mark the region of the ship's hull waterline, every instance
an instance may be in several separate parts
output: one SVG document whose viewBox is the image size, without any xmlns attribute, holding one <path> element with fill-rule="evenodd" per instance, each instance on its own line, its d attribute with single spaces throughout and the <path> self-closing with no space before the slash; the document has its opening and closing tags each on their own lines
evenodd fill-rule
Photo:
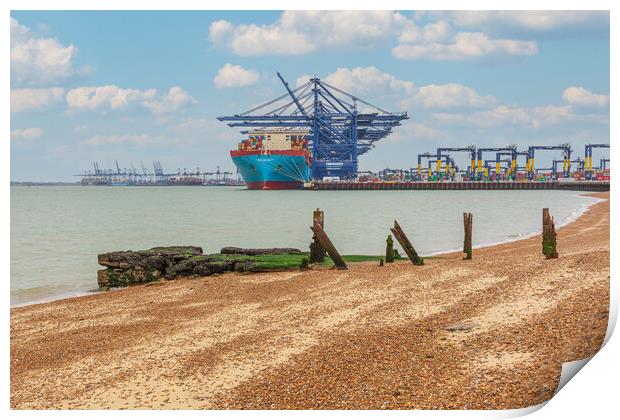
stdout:
<svg viewBox="0 0 620 420">
<path fill-rule="evenodd" d="M 311 175 L 310 160 L 305 150 L 283 150 L 281 151 L 272 151 L 268 153 L 253 151 L 231 151 L 231 156 L 233 161 L 246 184 L 248 189 L 259 190 L 298 189 L 303 188 L 303 184 L 311 179 Z"/>
</svg>

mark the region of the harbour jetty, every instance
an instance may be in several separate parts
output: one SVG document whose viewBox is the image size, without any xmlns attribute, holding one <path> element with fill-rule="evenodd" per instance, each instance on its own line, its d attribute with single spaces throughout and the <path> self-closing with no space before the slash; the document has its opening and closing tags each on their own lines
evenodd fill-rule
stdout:
<svg viewBox="0 0 620 420">
<path fill-rule="evenodd" d="M 389 181 L 369 182 L 347 181 L 315 181 L 309 187 L 309 189 L 318 190 L 568 190 L 594 192 L 610 191 L 610 181 L 578 181 L 570 182 L 548 181 L 508 181 L 490 182 L 468 181 L 447 181 L 443 182 L 431 181 Z"/>
</svg>

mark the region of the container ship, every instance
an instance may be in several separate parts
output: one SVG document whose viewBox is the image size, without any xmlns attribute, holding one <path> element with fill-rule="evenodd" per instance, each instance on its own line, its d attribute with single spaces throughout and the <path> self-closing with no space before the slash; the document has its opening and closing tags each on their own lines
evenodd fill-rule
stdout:
<svg viewBox="0 0 620 420">
<path fill-rule="evenodd" d="M 308 145 L 310 136 L 308 131 L 279 130 L 250 131 L 247 139 L 240 142 L 237 149 L 230 152 L 232 159 L 243 179 L 248 189 L 268 190 L 279 189 L 297 189 L 302 188 L 304 183 L 309 182 L 311 178 L 311 168 L 312 160 Z"/>
</svg>

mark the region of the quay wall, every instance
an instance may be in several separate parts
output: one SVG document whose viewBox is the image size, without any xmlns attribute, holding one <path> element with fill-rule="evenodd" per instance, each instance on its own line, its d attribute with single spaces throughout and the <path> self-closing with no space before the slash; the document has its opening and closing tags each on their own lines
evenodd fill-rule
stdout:
<svg viewBox="0 0 620 420">
<path fill-rule="evenodd" d="M 317 190 L 567 190 L 597 192 L 606 191 L 610 191 L 610 181 L 602 181 L 565 182 L 549 181 L 541 182 L 531 181 L 507 182 L 503 181 L 497 182 L 459 181 L 454 182 L 450 181 L 427 182 L 423 181 L 383 182 L 322 181 L 315 181 L 308 189 Z"/>
</svg>

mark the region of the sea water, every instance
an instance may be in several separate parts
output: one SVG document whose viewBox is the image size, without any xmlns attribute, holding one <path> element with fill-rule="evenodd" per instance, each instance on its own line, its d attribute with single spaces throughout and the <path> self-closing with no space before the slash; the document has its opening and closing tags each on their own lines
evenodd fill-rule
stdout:
<svg viewBox="0 0 620 420">
<path fill-rule="evenodd" d="M 575 218 L 597 199 L 576 192 L 564 191 L 250 191 L 240 187 L 20 187 L 11 187 L 11 305 L 15 306 L 83 294 L 96 289 L 97 254 L 111 251 L 148 249 L 155 246 L 186 245 L 201 246 L 206 253 L 218 252 L 223 246 L 258 247 L 296 247 L 307 252 L 312 235 L 310 228 L 313 210 L 318 207 L 325 211 L 325 228 L 340 253 L 378 255 L 385 251 L 385 240 L 396 218 L 422 256 L 462 248 L 463 233 L 462 212 L 473 212 L 473 246 L 489 245 L 522 238 L 541 231 L 541 208 L 549 207 L 558 227 Z"/>
</svg>

